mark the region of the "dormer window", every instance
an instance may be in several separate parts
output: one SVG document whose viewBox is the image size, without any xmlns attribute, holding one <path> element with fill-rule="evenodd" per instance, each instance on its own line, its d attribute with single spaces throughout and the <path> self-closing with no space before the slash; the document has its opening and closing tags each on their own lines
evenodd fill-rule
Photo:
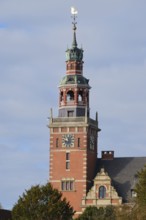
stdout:
<svg viewBox="0 0 146 220">
<path fill-rule="evenodd" d="M 68 84 L 70 84 L 74 83 L 74 78 L 73 77 L 69 77 L 67 81 Z"/>
<path fill-rule="evenodd" d="M 137 197 L 137 193 L 132 189 L 131 190 L 131 196 L 132 198 L 136 198 Z"/>
</svg>

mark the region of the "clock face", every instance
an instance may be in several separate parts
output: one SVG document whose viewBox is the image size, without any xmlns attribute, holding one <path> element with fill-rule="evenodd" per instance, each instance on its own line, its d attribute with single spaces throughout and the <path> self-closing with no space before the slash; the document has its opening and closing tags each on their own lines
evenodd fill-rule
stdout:
<svg viewBox="0 0 146 220">
<path fill-rule="evenodd" d="M 90 136 L 90 149 L 94 150 L 94 145 L 95 141 L 94 140 L 94 136 Z"/>
<path fill-rule="evenodd" d="M 62 137 L 62 142 L 65 147 L 72 147 L 74 143 L 74 135 L 70 134 L 64 134 Z"/>
</svg>

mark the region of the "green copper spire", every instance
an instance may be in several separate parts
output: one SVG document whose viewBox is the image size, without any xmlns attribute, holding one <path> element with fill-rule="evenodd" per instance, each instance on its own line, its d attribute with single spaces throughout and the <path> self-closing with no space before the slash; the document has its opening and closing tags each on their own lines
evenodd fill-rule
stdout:
<svg viewBox="0 0 146 220">
<path fill-rule="evenodd" d="M 72 48 L 77 48 L 77 44 L 76 35 L 76 31 L 77 27 L 76 29 L 76 23 L 73 23 L 73 39 Z"/>
<path fill-rule="evenodd" d="M 80 50 L 77 46 L 76 33 L 77 28 L 76 25 L 77 24 L 76 19 L 77 16 L 76 16 L 78 12 L 77 11 L 73 6 L 71 9 L 71 12 L 73 20 L 72 25 L 73 23 L 73 38 L 72 47 L 71 49 L 67 49 L 66 52 L 66 61 L 82 61 L 83 57 L 83 51 L 82 47 Z"/>
</svg>

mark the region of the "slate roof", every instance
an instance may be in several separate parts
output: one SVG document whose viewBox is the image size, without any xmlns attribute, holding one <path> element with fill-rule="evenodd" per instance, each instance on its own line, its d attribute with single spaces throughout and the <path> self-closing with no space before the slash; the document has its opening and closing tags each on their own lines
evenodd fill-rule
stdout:
<svg viewBox="0 0 146 220">
<path fill-rule="evenodd" d="M 123 198 L 123 202 L 130 202 L 131 196 L 131 190 L 134 186 L 137 172 L 141 170 L 144 166 L 146 163 L 146 157 L 122 157 L 120 158 L 114 158 L 111 160 L 109 160 L 97 159 L 97 171 L 95 172 L 99 172 L 101 168 L 104 168 L 105 170 L 111 178 L 112 180 L 112 185 L 114 186 L 118 193 L 118 195 L 122 197 Z"/>
<path fill-rule="evenodd" d="M 11 220 L 12 218 L 11 213 L 12 212 L 8 210 L 0 209 L 0 220 Z"/>
</svg>

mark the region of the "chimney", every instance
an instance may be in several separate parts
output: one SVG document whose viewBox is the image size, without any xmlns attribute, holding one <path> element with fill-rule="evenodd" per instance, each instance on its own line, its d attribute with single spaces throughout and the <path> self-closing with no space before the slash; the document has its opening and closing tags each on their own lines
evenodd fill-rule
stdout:
<svg viewBox="0 0 146 220">
<path fill-rule="evenodd" d="M 102 160 L 113 160 L 114 158 L 114 151 L 102 151 Z"/>
</svg>

